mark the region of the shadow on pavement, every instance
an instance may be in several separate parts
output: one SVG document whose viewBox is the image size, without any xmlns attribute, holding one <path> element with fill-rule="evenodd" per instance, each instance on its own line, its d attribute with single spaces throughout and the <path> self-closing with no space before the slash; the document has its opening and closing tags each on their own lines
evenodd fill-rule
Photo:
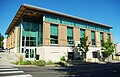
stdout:
<svg viewBox="0 0 120 77">
<path fill-rule="evenodd" d="M 120 77 L 118 75 L 120 72 L 120 62 L 114 63 L 106 62 L 108 63 L 102 64 L 96 63 L 86 62 L 86 63 L 74 65 L 72 66 L 62 66 L 54 69 L 53 67 L 53 69 L 49 69 L 49 70 L 58 71 L 56 72 L 60 72 L 63 74 L 59 77 L 109 77 L 107 76 L 112 77 L 114 76 L 115 77 Z M 117 74 L 116 72 L 117 69 Z"/>
</svg>

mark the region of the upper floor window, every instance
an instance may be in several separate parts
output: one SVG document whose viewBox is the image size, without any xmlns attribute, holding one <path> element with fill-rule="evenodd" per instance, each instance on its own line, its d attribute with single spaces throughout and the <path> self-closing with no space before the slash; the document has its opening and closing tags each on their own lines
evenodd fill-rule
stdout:
<svg viewBox="0 0 120 77">
<path fill-rule="evenodd" d="M 110 40 L 110 35 L 109 33 L 107 39 Z"/>
<path fill-rule="evenodd" d="M 85 33 L 85 30 L 84 29 L 80 29 L 80 39 L 84 37 Z"/>
<path fill-rule="evenodd" d="M 103 38 L 103 34 L 104 33 L 100 32 L 100 43 L 102 47 L 104 42 Z"/>
<path fill-rule="evenodd" d="M 95 42 L 95 32 L 93 31 L 91 31 L 91 33 L 92 45 L 95 46 L 96 45 Z"/>
<path fill-rule="evenodd" d="M 74 44 L 73 43 L 73 28 L 69 27 L 67 27 L 67 43 L 70 45 Z"/>
<path fill-rule="evenodd" d="M 50 43 L 53 44 L 58 44 L 58 25 L 52 24 L 50 24 Z"/>
</svg>

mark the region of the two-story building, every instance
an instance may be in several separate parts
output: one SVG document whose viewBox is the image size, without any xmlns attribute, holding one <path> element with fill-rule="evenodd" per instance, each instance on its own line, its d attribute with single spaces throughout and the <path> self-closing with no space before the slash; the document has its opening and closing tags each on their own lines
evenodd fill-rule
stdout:
<svg viewBox="0 0 120 77">
<path fill-rule="evenodd" d="M 96 53 L 97 52 L 101 50 L 101 47 L 104 41 L 105 43 L 109 38 L 112 42 L 112 35 L 110 32 L 111 26 L 109 26 L 99 23 L 87 20 L 70 15 L 59 12 L 54 11 L 43 8 L 38 7 L 29 5 L 28 4 L 24 4 L 22 5 L 21 5 L 18 11 L 12 21 L 6 32 L 7 36 L 8 34 L 7 41 L 7 48 L 10 49 L 11 52 L 20 53 L 25 53 L 25 59 L 33 60 L 36 59 L 36 54 L 38 58 L 38 54 L 40 60 L 50 61 L 48 60 L 56 61 L 60 61 L 60 59 L 63 55 L 64 56 L 68 59 L 72 59 L 76 57 L 75 52 L 72 50 L 75 45 L 75 43 L 80 41 L 80 37 L 81 39 L 85 33 L 86 36 L 88 36 L 88 43 L 90 43 L 89 51 L 87 53 L 86 57 L 89 61 L 91 58 L 91 60 L 95 58 L 94 56 Z"/>
</svg>

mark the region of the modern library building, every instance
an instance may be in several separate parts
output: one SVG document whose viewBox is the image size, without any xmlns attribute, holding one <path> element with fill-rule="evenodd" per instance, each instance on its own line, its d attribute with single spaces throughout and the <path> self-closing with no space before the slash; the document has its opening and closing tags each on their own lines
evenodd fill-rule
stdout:
<svg viewBox="0 0 120 77">
<path fill-rule="evenodd" d="M 112 35 L 109 30 L 113 27 L 110 26 L 95 22 L 84 19 L 70 15 L 55 11 L 26 4 L 22 4 L 24 5 L 21 5 L 18 11 L 12 21 L 6 32 L 7 36 L 7 46 L 6 44 L 7 49 L 10 49 L 10 51 L 16 53 L 16 54 L 23 53 L 24 55 L 24 59 L 27 60 L 36 60 L 34 59 L 41 60 L 58 62 L 62 56 L 65 56 L 66 59 L 70 59 L 72 60 L 81 58 L 82 53 L 77 53 L 81 51 L 77 50 L 74 50 L 74 47 L 78 44 L 80 43 L 80 39 L 85 35 L 86 36 L 88 36 L 89 50 L 86 55 L 86 60 L 88 61 L 92 61 L 96 60 L 97 62 L 97 58 L 95 55 L 99 52 L 102 56 L 101 48 L 102 44 L 108 40 L 106 39 L 110 39 L 113 42 Z"/>
</svg>

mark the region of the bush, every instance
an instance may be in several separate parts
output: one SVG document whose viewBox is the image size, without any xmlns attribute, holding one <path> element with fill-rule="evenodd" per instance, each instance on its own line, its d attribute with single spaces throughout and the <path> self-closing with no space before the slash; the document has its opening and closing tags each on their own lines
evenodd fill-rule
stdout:
<svg viewBox="0 0 120 77">
<path fill-rule="evenodd" d="M 10 62 L 13 64 L 18 65 L 19 63 L 19 61 L 15 61 L 17 62 Z"/>
<path fill-rule="evenodd" d="M 45 66 L 45 64 L 46 64 L 44 60 L 38 60 L 40 61 L 36 61 L 36 65 L 39 66 Z"/>
<path fill-rule="evenodd" d="M 66 61 L 65 56 L 63 56 L 59 59 L 62 61 Z"/>
<path fill-rule="evenodd" d="M 55 63 L 51 61 L 51 60 L 45 64 L 49 65 L 53 65 Z"/>
<path fill-rule="evenodd" d="M 35 60 L 31 62 L 32 65 L 36 65 L 36 60 Z"/>
<path fill-rule="evenodd" d="M 31 65 L 32 64 L 31 61 L 27 60 L 22 63 L 25 65 Z"/>
</svg>

